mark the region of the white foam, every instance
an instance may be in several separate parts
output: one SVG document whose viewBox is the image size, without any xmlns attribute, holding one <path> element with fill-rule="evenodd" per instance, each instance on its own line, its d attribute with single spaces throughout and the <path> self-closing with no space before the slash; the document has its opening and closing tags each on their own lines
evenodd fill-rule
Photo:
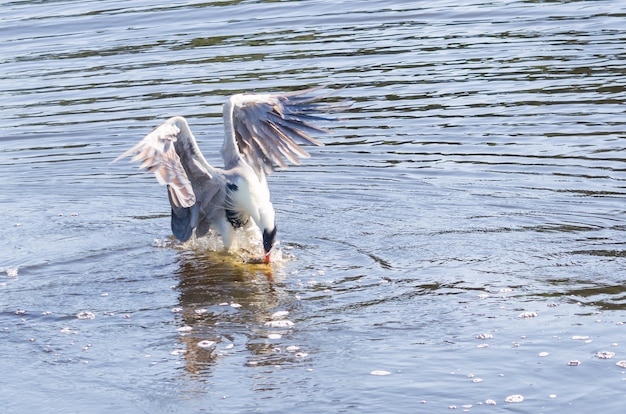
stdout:
<svg viewBox="0 0 626 414">
<path fill-rule="evenodd" d="M 294 326 L 294 322 L 284 319 L 280 320 L 275 320 L 269 321 L 264 324 L 266 327 L 275 328 L 290 328 Z"/>
<path fill-rule="evenodd" d="M 213 347 L 216 343 L 215 341 L 206 340 L 202 340 L 196 344 L 197 346 L 204 349 Z"/>
<path fill-rule="evenodd" d="M 18 268 L 16 267 L 10 267 L 8 268 L 0 268 L 0 271 L 2 271 L 6 272 L 7 276 L 11 278 L 17 278 L 18 276 Z"/>
<path fill-rule="evenodd" d="M 79 319 L 95 319 L 96 315 L 93 312 L 89 311 L 84 311 L 80 312 L 75 316 Z"/>
<path fill-rule="evenodd" d="M 520 403 L 524 401 L 524 397 L 522 395 L 518 394 L 513 394 L 515 395 L 510 395 L 505 398 L 505 402 L 510 403 Z"/>
</svg>

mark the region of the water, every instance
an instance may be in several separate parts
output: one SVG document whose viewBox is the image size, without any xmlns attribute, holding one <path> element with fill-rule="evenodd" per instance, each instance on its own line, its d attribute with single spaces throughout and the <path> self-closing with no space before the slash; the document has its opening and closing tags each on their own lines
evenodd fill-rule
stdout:
<svg viewBox="0 0 626 414">
<path fill-rule="evenodd" d="M 0 212 L 1 216 L 0 283 L 0 399 L 4 413 L 63 412 L 189 413 L 194 412 L 388 412 L 588 412 L 598 407 L 613 414 L 623 410 L 626 370 L 617 363 L 626 359 L 625 215 L 626 171 L 624 3 L 615 1 L 503 2 L 282 1 L 162 2 L 134 1 L 17 1 L 0 3 Z M 206 248 L 211 240 L 195 248 L 171 246 L 166 190 L 129 164 L 110 162 L 169 115 L 186 115 L 208 159 L 218 166 L 222 132 L 220 106 L 228 95 L 242 91 L 285 91 L 323 84 L 336 91 L 333 98 L 354 101 L 319 148 L 307 148 L 313 156 L 300 166 L 273 175 L 270 181 L 284 259 L 268 269 Z M 505 402 L 518 393 L 523 402 Z"/>
</svg>

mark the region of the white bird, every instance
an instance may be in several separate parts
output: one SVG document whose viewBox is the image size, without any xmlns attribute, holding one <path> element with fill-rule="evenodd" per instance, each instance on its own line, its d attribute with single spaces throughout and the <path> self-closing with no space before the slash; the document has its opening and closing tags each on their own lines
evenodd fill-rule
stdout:
<svg viewBox="0 0 626 414">
<path fill-rule="evenodd" d="M 329 131 L 311 125 L 309 121 L 330 120 L 314 114 L 324 112 L 332 112 L 344 106 L 317 102 L 320 96 L 312 93 L 316 88 L 301 91 L 281 94 L 235 94 L 223 105 L 223 117 L 225 136 L 220 152 L 224 162 L 224 168 L 217 168 L 210 165 L 203 156 L 185 118 L 180 116 L 172 117 L 156 128 L 141 141 L 118 157 L 115 161 L 134 154 L 132 161 L 142 163 L 140 167 L 154 173 L 159 183 L 167 186 L 171 210 L 171 226 L 174 236 L 183 243 L 194 234 L 197 238 L 206 235 L 210 229 L 216 229 L 221 235 L 225 249 L 230 250 L 236 228 L 246 225 L 251 218 L 262 234 L 265 263 L 269 263 L 271 252 L 276 240 L 275 212 L 272 204 L 266 176 L 271 174 L 276 167 L 287 168 L 287 162 L 299 164 L 299 158 L 308 158 L 309 154 L 297 144 L 324 145 L 319 141 L 311 137 L 309 133 Z"/>
</svg>

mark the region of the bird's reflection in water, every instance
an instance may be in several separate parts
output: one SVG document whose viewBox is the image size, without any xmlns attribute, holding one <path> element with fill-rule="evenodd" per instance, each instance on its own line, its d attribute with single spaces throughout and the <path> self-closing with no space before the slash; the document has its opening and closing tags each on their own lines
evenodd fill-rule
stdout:
<svg viewBox="0 0 626 414">
<path fill-rule="evenodd" d="M 208 370 L 221 358 L 240 358 L 242 364 L 256 364 L 269 354 L 275 351 L 275 346 L 267 339 L 271 331 L 264 324 L 271 319 L 273 313 L 291 307 L 289 297 L 280 282 L 280 264 L 269 265 L 245 263 L 235 256 L 219 252 L 186 250 L 179 254 L 178 285 L 180 306 L 177 313 L 180 318 L 179 328 L 181 345 L 180 353 L 184 354 L 186 372 L 193 375 L 199 375 Z"/>
</svg>

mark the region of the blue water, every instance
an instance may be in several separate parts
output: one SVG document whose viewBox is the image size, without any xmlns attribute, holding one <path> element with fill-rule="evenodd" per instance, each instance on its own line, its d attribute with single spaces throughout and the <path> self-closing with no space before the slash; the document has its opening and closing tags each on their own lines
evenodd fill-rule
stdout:
<svg viewBox="0 0 626 414">
<path fill-rule="evenodd" d="M 608 1 L 500 2 L 284 1 L 163 2 L 131 1 L 22 1 L 0 2 L 0 234 L 5 241 L 0 251 L 0 404 L 6 413 L 59 412 L 67 413 L 336 412 L 380 413 L 435 412 L 588 412 L 600 406 L 606 413 L 622 413 L 626 380 L 626 332 L 625 241 L 626 149 L 624 21 L 625 3 Z M 170 115 L 186 116 L 208 161 L 221 166 L 221 103 L 240 91 L 288 91 L 318 85 L 335 91 L 329 99 L 351 99 L 353 106 L 339 114 L 330 134 L 318 136 L 327 146 L 308 148 L 311 158 L 270 178 L 283 258 L 270 267 L 246 264 L 240 255 L 217 252 L 215 238 L 180 247 L 171 240 L 167 194 L 154 178 L 125 162 L 110 163 Z M 276 326 L 277 312 L 286 312 L 290 326 Z M 508 396 L 520 394 L 523 402 L 506 402 Z"/>
</svg>

